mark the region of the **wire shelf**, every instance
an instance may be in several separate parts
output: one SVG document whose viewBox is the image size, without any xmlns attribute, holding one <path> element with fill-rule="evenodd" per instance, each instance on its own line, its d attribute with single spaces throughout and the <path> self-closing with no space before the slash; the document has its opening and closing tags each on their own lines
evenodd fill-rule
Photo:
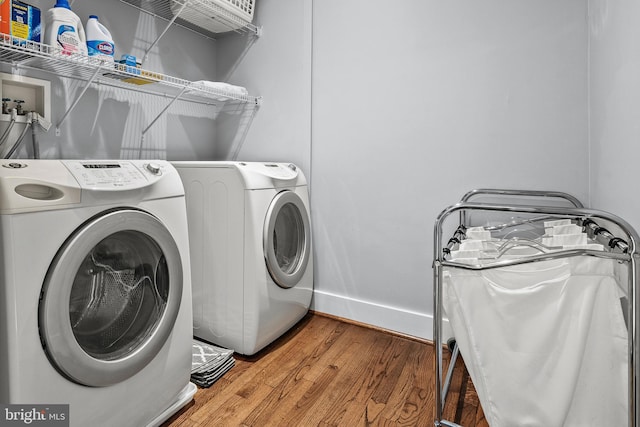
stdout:
<svg viewBox="0 0 640 427">
<path fill-rule="evenodd" d="M 25 67 L 47 72 L 63 77 L 85 80 L 91 82 L 97 81 L 109 85 L 144 93 L 154 92 L 166 96 L 177 97 L 182 100 L 210 103 L 216 104 L 226 102 L 259 104 L 259 98 L 238 93 L 235 91 L 201 85 L 186 80 L 123 64 L 109 62 L 82 54 L 75 53 L 69 54 L 64 52 L 59 48 L 18 38 L 5 34 L 0 34 L 0 61 L 19 67 Z"/>
<path fill-rule="evenodd" d="M 231 7 L 224 8 L 212 0 L 119 0 L 155 17 L 171 22 L 201 34 L 209 38 L 215 39 L 217 34 L 232 31 L 238 33 L 249 33 L 259 37 L 261 29 L 251 23 L 253 12 L 253 0 L 249 4 L 249 10 L 245 12 L 241 10 L 237 13 L 232 12 Z"/>
</svg>

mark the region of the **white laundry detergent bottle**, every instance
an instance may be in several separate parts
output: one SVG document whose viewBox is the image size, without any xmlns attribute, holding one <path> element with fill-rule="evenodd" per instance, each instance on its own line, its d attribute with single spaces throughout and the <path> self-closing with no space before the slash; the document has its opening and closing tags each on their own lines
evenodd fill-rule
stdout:
<svg viewBox="0 0 640 427">
<path fill-rule="evenodd" d="M 98 16 L 94 15 L 90 15 L 85 28 L 87 43 L 88 55 L 93 56 L 106 61 L 113 62 L 115 46 L 110 32 L 103 24 L 99 22 Z"/>
<path fill-rule="evenodd" d="M 86 37 L 82 23 L 80 19 L 70 8 L 68 0 L 56 0 L 55 6 L 47 11 L 45 15 L 45 43 L 54 47 L 62 49 L 62 54 L 70 55 L 74 53 L 87 54 Z"/>
</svg>

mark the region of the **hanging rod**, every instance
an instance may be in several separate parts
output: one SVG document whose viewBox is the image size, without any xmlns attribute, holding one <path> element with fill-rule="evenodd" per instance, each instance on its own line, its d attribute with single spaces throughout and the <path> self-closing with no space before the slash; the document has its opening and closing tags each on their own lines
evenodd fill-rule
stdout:
<svg viewBox="0 0 640 427">
<path fill-rule="evenodd" d="M 610 249 L 618 249 L 621 253 L 626 254 L 629 252 L 629 244 L 623 239 L 615 236 L 605 228 L 600 226 L 592 218 L 577 219 L 577 221 L 583 228 L 590 238 L 597 241 Z M 467 227 L 461 224 L 452 235 L 447 244 L 442 250 L 445 255 L 449 255 L 456 244 L 460 244 L 465 237 Z M 537 221 L 553 218 L 553 216 L 545 216 L 532 219 L 525 219 L 521 221 L 515 221 L 504 224 L 485 227 L 485 230 L 500 230 L 509 226 L 528 224 Z"/>
<path fill-rule="evenodd" d="M 582 221 L 582 225 L 589 236 L 600 243 L 612 249 L 616 248 L 625 254 L 629 252 L 629 244 L 621 238 L 615 236 L 606 229 L 598 225 L 593 219 L 588 218 L 583 220 Z"/>
</svg>

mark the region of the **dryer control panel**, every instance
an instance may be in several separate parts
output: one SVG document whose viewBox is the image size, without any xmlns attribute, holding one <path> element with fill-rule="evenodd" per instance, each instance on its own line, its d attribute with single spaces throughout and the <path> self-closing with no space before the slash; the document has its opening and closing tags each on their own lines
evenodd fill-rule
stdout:
<svg viewBox="0 0 640 427">
<path fill-rule="evenodd" d="M 306 185 L 306 181 L 300 169 L 293 164 L 279 163 L 241 162 L 234 163 L 244 179 L 246 189 L 280 188 L 301 186 Z"/>
<path fill-rule="evenodd" d="M 238 165 L 241 169 L 250 173 L 254 173 L 273 178 L 288 180 L 295 179 L 298 175 L 297 168 L 294 164 L 272 163 L 246 162 L 239 162 Z"/>
</svg>

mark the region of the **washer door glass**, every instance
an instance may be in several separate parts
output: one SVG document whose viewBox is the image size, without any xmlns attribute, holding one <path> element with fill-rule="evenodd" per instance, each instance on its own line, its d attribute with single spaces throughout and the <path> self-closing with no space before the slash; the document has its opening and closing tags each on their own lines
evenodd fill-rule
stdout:
<svg viewBox="0 0 640 427">
<path fill-rule="evenodd" d="M 296 285 L 304 275 L 310 254 L 310 228 L 309 215 L 302 199 L 294 192 L 287 190 L 277 194 L 270 206 L 267 213 L 264 230 L 264 246 L 267 269 L 275 283 L 284 288 L 290 288 Z"/>
<path fill-rule="evenodd" d="M 179 251 L 170 233 L 158 219 L 146 213 L 132 210 L 118 210 L 96 218 L 77 230 L 59 251 L 50 268 L 44 285 L 39 314 L 40 333 L 49 357 L 59 371 L 76 382 L 91 386 L 106 386 L 122 381 L 138 372 L 147 365 L 165 343 L 175 323 L 182 294 L 182 268 Z"/>
</svg>

